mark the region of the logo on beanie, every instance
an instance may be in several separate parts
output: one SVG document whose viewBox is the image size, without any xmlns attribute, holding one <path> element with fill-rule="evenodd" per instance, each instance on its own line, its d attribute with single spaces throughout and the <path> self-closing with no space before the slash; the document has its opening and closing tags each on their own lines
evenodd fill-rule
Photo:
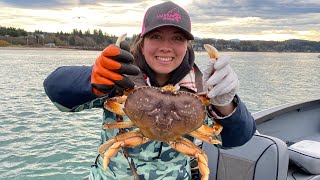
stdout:
<svg viewBox="0 0 320 180">
<path fill-rule="evenodd" d="M 161 14 L 157 15 L 157 19 L 165 20 L 169 20 L 179 22 L 181 19 L 181 15 L 179 13 L 175 12 L 173 12 L 176 8 L 177 10 L 177 7 L 173 9 L 164 14 Z"/>
</svg>

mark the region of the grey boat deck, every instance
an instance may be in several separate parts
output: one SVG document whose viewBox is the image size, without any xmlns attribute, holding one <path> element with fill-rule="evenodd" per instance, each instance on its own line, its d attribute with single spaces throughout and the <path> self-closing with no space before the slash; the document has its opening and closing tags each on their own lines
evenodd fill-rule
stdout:
<svg viewBox="0 0 320 180">
<path fill-rule="evenodd" d="M 285 142 L 288 145 L 298 142 L 302 140 L 311 140 L 320 142 L 320 99 L 315 99 L 317 100 L 312 100 L 301 103 L 296 103 L 279 106 L 274 108 L 263 111 L 253 114 L 257 124 L 257 129 L 259 133 L 267 135 L 278 138 Z M 287 175 L 287 180 L 320 180 L 320 175 L 315 175 L 309 174 L 305 172 L 295 165 L 290 162 L 289 169 Z"/>
<path fill-rule="evenodd" d="M 287 104 L 253 114 L 257 124 L 257 129 L 259 133 L 279 138 L 280 139 L 289 144 L 303 140 L 313 140 L 320 141 L 320 99 L 299 103 Z"/>
<path fill-rule="evenodd" d="M 289 163 L 289 155 L 288 146 L 302 140 L 311 140 L 320 142 L 320 99 L 310 100 L 310 101 L 287 104 L 252 114 L 257 123 L 257 132 L 249 142 L 242 146 L 230 149 L 219 149 L 209 144 L 203 143 L 203 150 L 208 154 L 209 160 L 209 168 L 211 169 L 210 180 L 320 180 L 320 175 L 315 175 L 307 173 L 292 163 Z"/>
</svg>

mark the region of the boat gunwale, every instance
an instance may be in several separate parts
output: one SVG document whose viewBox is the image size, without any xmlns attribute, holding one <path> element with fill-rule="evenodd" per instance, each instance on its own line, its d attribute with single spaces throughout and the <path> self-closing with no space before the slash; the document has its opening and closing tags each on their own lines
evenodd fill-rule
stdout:
<svg viewBox="0 0 320 180">
<path fill-rule="evenodd" d="M 320 100 L 319 98 L 317 99 L 313 99 L 299 102 L 291 103 L 286 104 L 274 107 L 254 113 L 251 115 L 253 116 L 255 120 L 257 125 L 261 124 L 274 118 L 280 115 L 293 111 L 299 111 L 300 109 L 316 105 L 320 105 Z"/>
</svg>

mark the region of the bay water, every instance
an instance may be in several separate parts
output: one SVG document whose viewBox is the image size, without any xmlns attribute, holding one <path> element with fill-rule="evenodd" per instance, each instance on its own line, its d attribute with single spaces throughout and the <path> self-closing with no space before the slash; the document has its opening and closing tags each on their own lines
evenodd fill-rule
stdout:
<svg viewBox="0 0 320 180">
<path fill-rule="evenodd" d="M 102 112 L 99 108 L 75 113 L 67 113 L 58 111 L 45 94 L 42 83 L 47 76 L 58 67 L 74 65 L 92 65 L 100 51 L 86 51 L 59 49 L 43 49 L 1 48 L 0 53 L 0 152 L 0 179 L 72 179 L 81 179 L 88 174 L 97 154 L 100 135 Z M 320 59 L 316 53 L 288 53 L 266 52 L 221 52 L 232 57 L 231 65 L 238 75 L 240 82 L 239 96 L 252 113 L 283 104 L 320 98 Z M 206 67 L 206 63 L 210 60 L 205 52 L 198 52 L 196 56 L 196 62 L 202 70 Z"/>
</svg>

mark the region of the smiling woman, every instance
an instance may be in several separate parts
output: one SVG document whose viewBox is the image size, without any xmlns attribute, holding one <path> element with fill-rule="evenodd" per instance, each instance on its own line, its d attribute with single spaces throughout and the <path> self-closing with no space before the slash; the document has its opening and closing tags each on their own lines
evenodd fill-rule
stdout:
<svg viewBox="0 0 320 180">
<path fill-rule="evenodd" d="M 160 85 L 165 84 L 170 77 L 170 73 L 175 69 L 181 64 L 187 50 L 187 40 L 184 35 L 179 29 L 170 26 L 160 27 L 153 31 L 148 33 L 145 38 L 142 48 L 142 54 L 145 56 L 146 62 L 150 67 L 152 69 L 156 72 L 156 76 Z"/>
<path fill-rule="evenodd" d="M 255 131 L 255 122 L 244 104 L 236 94 L 238 89 L 239 83 L 237 76 L 229 64 L 230 56 L 221 56 L 215 64 L 209 59 L 203 76 L 195 62 L 195 56 L 191 44 L 194 37 L 191 31 L 191 23 L 189 15 L 183 8 L 172 2 L 168 1 L 148 8 L 143 19 L 141 32 L 137 37 L 131 49 L 126 41 L 121 39 L 125 36 L 120 37 L 116 44 L 107 46 L 97 58 L 93 66 L 68 66 L 60 67 L 46 78 L 44 85 L 46 93 L 53 103 L 62 111 L 69 111 L 74 112 L 94 108 L 101 108 L 103 112 L 102 128 L 99 152 L 88 179 L 129 179 L 133 176 L 137 179 L 191 179 L 191 169 L 189 156 L 193 156 L 198 164 L 203 180 L 207 180 L 210 172 L 208 168 L 207 158 L 199 147 L 193 145 L 194 137 L 200 138 L 201 132 L 205 132 L 208 136 L 206 140 L 214 145 L 216 141 L 212 141 L 217 134 L 214 127 L 223 127 L 220 138 L 224 147 L 232 147 L 242 145 L 250 139 Z M 133 116 L 120 116 L 107 106 L 115 100 L 124 101 L 125 98 L 117 98 L 119 94 L 128 93 L 128 89 L 142 86 L 139 91 L 142 95 L 138 95 L 134 100 L 128 101 L 129 111 L 134 111 Z M 208 96 L 205 102 L 208 108 L 201 106 L 202 102 L 198 99 L 203 112 L 202 121 L 189 121 L 198 107 L 193 104 L 196 94 L 208 90 Z M 193 127 L 196 132 L 184 137 L 176 136 L 168 138 L 154 138 L 153 130 L 149 128 L 143 128 L 145 123 L 149 127 L 178 135 L 185 134 L 184 127 Z M 152 101 L 143 95 L 153 89 L 158 89 L 156 93 L 152 91 L 152 96 L 159 94 L 158 101 Z M 188 94 L 192 101 L 173 98 L 181 94 Z M 186 118 L 180 118 L 187 115 L 191 115 Z M 209 127 L 204 129 L 202 124 Z M 141 129 L 133 127 L 143 127 Z M 118 151 L 121 147 L 122 151 Z"/>
</svg>

